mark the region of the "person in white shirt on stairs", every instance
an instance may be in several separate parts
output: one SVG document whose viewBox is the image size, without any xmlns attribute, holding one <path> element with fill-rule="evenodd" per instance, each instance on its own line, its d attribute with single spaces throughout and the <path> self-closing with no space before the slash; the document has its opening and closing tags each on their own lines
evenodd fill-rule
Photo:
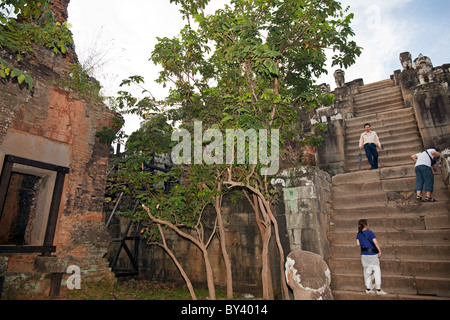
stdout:
<svg viewBox="0 0 450 320">
<path fill-rule="evenodd" d="M 364 147 L 367 158 L 371 166 L 371 170 L 378 169 L 378 159 L 379 155 L 377 150 L 377 146 L 382 151 L 382 146 L 379 139 L 378 135 L 375 131 L 371 131 L 371 127 L 369 123 L 366 123 L 364 126 L 365 131 L 361 135 L 359 145 L 360 153 Z"/>
<path fill-rule="evenodd" d="M 415 154 L 410 157 L 416 162 L 415 166 L 416 182 L 415 190 L 417 194 L 416 198 L 418 201 L 422 201 L 422 190 L 425 189 L 426 195 L 424 202 L 436 202 L 436 200 L 431 197 L 434 187 L 434 177 L 432 169 L 432 166 L 440 155 L 440 150 L 437 148 L 431 148 L 416 154 Z"/>
</svg>

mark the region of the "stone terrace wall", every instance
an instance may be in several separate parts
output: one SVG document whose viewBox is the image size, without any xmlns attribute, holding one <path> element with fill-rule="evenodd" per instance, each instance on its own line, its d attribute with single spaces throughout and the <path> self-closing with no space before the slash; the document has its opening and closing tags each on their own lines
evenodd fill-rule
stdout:
<svg viewBox="0 0 450 320">
<path fill-rule="evenodd" d="M 329 254 L 328 241 L 327 237 L 331 208 L 331 177 L 327 172 L 323 171 L 317 167 L 307 166 L 297 166 L 299 167 L 283 170 L 272 182 L 282 189 L 283 200 L 281 204 L 285 206 L 286 228 L 286 233 L 289 239 L 290 249 L 292 251 L 298 250 L 309 251 L 319 255 L 327 261 Z"/>
</svg>

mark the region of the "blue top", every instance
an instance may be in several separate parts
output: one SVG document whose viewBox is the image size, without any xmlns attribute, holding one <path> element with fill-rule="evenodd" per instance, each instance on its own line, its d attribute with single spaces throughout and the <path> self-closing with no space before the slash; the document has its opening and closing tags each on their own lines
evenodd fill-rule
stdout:
<svg viewBox="0 0 450 320">
<path fill-rule="evenodd" d="M 361 248 L 367 248 L 376 249 L 376 247 L 375 246 L 371 244 L 372 243 L 365 238 L 367 237 L 368 239 L 373 241 L 376 237 L 374 233 L 370 230 L 368 229 L 363 231 L 364 235 L 360 233 L 357 234 L 357 238 L 359 241 Z M 375 255 L 377 254 L 373 252 L 361 251 L 361 254 L 364 255 Z M 365 234 L 366 237 L 364 237 Z"/>
</svg>

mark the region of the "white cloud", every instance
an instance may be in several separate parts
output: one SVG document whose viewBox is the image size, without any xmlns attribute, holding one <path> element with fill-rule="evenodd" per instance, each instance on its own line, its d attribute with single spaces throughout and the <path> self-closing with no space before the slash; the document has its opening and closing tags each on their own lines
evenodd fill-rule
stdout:
<svg viewBox="0 0 450 320">
<path fill-rule="evenodd" d="M 349 81 L 361 78 L 367 83 L 375 82 L 389 78 L 393 71 L 400 68 L 399 55 L 401 52 L 406 51 L 413 38 L 413 34 L 410 29 L 406 21 L 402 17 L 394 16 L 393 10 L 403 8 L 413 0 L 405 0 L 377 1 L 376 4 L 368 4 L 367 1 L 355 0 L 342 0 L 342 7 L 350 6 L 349 12 L 354 13 L 355 17 L 351 25 L 355 33 L 353 40 L 363 49 L 361 56 L 357 59 L 355 64 L 346 70 L 346 81 Z M 319 83 L 325 82 L 330 84 L 333 89 L 336 85 L 331 71 L 329 75 L 325 75 L 318 80 Z"/>
</svg>

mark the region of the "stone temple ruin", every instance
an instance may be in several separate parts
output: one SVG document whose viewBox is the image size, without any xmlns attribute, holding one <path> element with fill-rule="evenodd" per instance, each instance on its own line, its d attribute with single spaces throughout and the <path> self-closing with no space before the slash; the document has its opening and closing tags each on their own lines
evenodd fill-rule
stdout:
<svg viewBox="0 0 450 320">
<path fill-rule="evenodd" d="M 111 127 L 115 114 L 102 104 L 92 104 L 75 93 L 53 84 L 66 75 L 77 58 L 73 51 L 68 51 L 66 55 L 55 55 L 52 51 L 42 48 L 36 48 L 36 53 L 29 60 L 20 62 L 20 67 L 35 79 L 34 94 L 12 82 L 0 83 L 0 165 L 1 170 L 0 191 L 0 287 L 4 298 L 24 298 L 28 299 L 60 295 L 61 283 L 69 265 L 78 265 L 87 277 L 113 279 L 114 275 L 110 272 L 107 261 L 103 258 L 110 241 L 103 219 L 104 188 L 110 148 L 96 137 L 96 132 L 105 126 Z M 66 20 L 68 0 L 51 4 L 58 19 Z M 0 56 L 14 67 L 18 64 L 14 56 L 3 50 Z"/>
<path fill-rule="evenodd" d="M 328 123 L 324 146 L 302 155 L 307 164 L 282 168 L 272 182 L 280 190 L 282 198 L 275 211 L 285 255 L 289 256 L 286 275 L 294 298 L 365 299 L 359 255 L 354 246 L 355 222 L 363 215 L 371 221 L 371 227 L 379 234 L 384 256 L 382 267 L 384 286 L 391 299 L 450 298 L 450 122 L 450 65 L 433 67 L 429 58 L 422 55 L 413 60 L 409 52 L 400 53 L 400 70 L 395 70 L 389 79 L 366 85 L 362 79 L 346 82 L 344 70 L 336 71 L 335 102 L 331 106 L 319 108 L 312 122 Z M 12 82 L 0 82 L 0 295 L 5 299 L 44 299 L 66 295 L 70 265 L 80 269 L 82 281 L 114 281 L 122 270 L 131 270 L 137 278 L 184 283 L 172 261 L 161 248 L 147 246 L 145 240 L 133 236 L 140 231 L 127 218 L 111 215 L 112 207 L 104 204 L 110 148 L 96 137 L 96 132 L 104 127 L 112 127 L 116 114 L 100 103 L 92 103 L 75 92 L 62 88 L 54 83 L 69 72 L 70 65 L 78 60 L 72 49 L 62 57 L 42 48 L 36 48 L 36 54 L 19 65 L 35 78 L 35 89 L 33 94 Z M 230 258 L 234 266 L 233 277 L 235 291 L 261 292 L 261 240 L 252 209 L 247 201 L 232 202 L 228 197 L 223 205 Z M 410 155 L 429 147 L 438 147 L 443 151 L 442 163 L 435 173 L 437 204 L 413 202 L 414 170 Z M 382 141 L 384 148 L 380 153 L 380 170 L 369 171 L 365 162 L 359 170 L 357 140 L 365 122 L 370 122 Z M 186 271 L 194 284 L 205 285 L 205 272 L 199 250 L 185 241 L 177 242 L 175 235 L 171 239 L 173 252 L 186 267 Z M 216 237 L 209 247 L 217 287 L 225 286 L 224 262 L 220 254 L 220 245 Z M 272 277 L 276 291 L 280 291 L 281 283 L 277 252 L 274 241 L 271 247 Z M 317 288 L 327 288 L 314 294 L 302 292 L 300 283 L 293 283 L 297 279 L 311 283 L 320 278 L 327 283 L 317 283 Z M 68 0 L 51 2 L 58 19 L 66 20 Z M 12 65 L 19 63 L 8 52 L 0 51 L 1 57 Z M 314 275 L 308 267 L 313 263 L 326 271 L 325 275 Z M 133 254 L 134 261 L 122 250 L 125 244 Z M 323 84 L 324 90 L 330 91 L 328 84 Z M 309 265 L 304 259 L 312 259 Z"/>
</svg>

